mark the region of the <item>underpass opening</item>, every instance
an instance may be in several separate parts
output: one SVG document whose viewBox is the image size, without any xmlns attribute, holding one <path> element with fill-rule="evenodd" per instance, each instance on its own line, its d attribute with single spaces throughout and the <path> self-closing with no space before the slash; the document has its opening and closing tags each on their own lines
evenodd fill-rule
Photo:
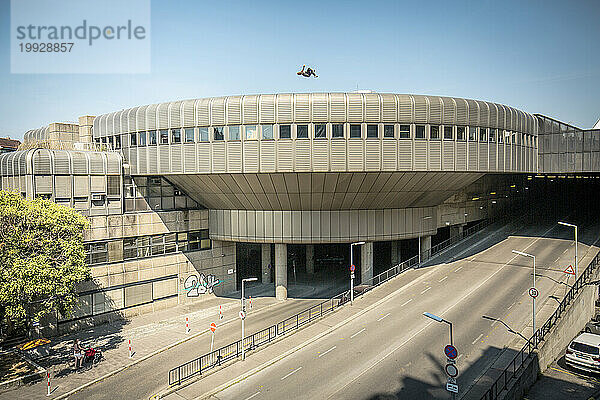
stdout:
<svg viewBox="0 0 600 400">
<path fill-rule="evenodd" d="M 241 290 L 241 283 L 243 279 L 255 277 L 260 279 L 261 275 L 261 244 L 238 242 L 236 244 L 236 290 Z"/>
</svg>

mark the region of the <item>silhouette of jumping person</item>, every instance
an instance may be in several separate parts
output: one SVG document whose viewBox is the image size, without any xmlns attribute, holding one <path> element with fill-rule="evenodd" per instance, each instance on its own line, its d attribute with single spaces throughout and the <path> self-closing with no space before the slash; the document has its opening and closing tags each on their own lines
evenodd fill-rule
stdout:
<svg viewBox="0 0 600 400">
<path fill-rule="evenodd" d="M 302 70 L 296 73 L 299 75 L 306 77 L 312 77 L 310 76 L 318 77 L 318 75 L 316 75 L 315 70 L 311 69 L 310 67 L 305 70 L 306 66 L 304 65 L 303 64 Z"/>
</svg>

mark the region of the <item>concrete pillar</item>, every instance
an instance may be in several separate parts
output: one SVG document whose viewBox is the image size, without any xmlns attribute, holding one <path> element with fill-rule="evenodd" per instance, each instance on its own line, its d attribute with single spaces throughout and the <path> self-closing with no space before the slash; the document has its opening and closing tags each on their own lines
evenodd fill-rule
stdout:
<svg viewBox="0 0 600 400">
<path fill-rule="evenodd" d="M 426 260 L 431 256 L 430 252 L 431 248 L 431 241 L 432 237 L 430 235 L 428 236 L 423 236 L 419 239 L 421 239 L 421 252 L 422 262 Z"/>
<path fill-rule="evenodd" d="M 262 283 L 267 284 L 271 283 L 271 273 L 270 268 L 272 268 L 271 261 L 271 244 L 261 244 L 261 252 L 262 274 Z"/>
<path fill-rule="evenodd" d="M 306 272 L 309 274 L 314 274 L 314 245 L 310 244 L 306 246 Z"/>
<path fill-rule="evenodd" d="M 361 283 L 367 283 L 373 276 L 373 242 L 367 242 L 360 246 L 361 250 Z"/>
<path fill-rule="evenodd" d="M 276 298 L 278 300 L 287 300 L 287 244 L 275 244 L 275 276 Z"/>
<path fill-rule="evenodd" d="M 461 238 L 462 239 L 464 226 L 462 225 L 452 225 L 450 228 L 450 237 L 454 237 L 457 236 Z"/>
<path fill-rule="evenodd" d="M 399 243 L 397 240 L 393 240 L 392 242 L 391 240 L 391 266 L 395 266 L 395 265 L 399 264 L 400 260 Z"/>
</svg>

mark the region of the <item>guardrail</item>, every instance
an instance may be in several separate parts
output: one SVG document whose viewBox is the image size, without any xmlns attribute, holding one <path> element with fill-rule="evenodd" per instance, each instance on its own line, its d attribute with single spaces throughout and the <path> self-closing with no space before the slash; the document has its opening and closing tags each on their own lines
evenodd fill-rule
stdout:
<svg viewBox="0 0 600 400">
<path fill-rule="evenodd" d="M 298 329 L 304 325 L 323 316 L 328 313 L 332 312 L 350 300 L 350 291 L 348 290 L 288 318 L 278 323 L 239 340 L 173 368 L 169 372 L 169 385 L 178 385 L 182 382 L 240 356 L 243 345 L 245 351 L 250 351 L 262 345 L 269 343 L 285 334 Z M 417 255 L 361 283 L 364 288 L 354 289 L 360 291 L 359 296 L 371 289 L 382 284 L 392 278 L 418 265 L 418 255 Z M 462 235 L 455 236 L 437 245 L 430 250 L 422 252 L 421 262 L 427 261 L 434 255 L 468 237 L 492 223 L 494 220 L 485 220 L 465 230 Z"/>
<path fill-rule="evenodd" d="M 600 252 L 594 258 L 579 277 L 563 299 L 556 310 L 544 324 L 528 339 L 526 343 L 487 391 L 481 398 L 481 400 L 495 400 L 502 391 L 507 388 L 510 382 L 521 370 L 529 359 L 533 354 L 533 352 L 544 339 L 551 329 L 566 310 L 568 306 L 576 297 L 581 289 L 588 284 L 595 270 L 598 266 L 600 262 Z"/>
</svg>

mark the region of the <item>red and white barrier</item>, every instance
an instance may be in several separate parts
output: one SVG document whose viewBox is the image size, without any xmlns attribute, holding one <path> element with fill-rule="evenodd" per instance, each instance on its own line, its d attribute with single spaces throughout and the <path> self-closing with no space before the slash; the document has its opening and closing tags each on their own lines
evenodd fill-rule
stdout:
<svg viewBox="0 0 600 400">
<path fill-rule="evenodd" d="M 129 339 L 128 342 L 129 354 L 129 358 L 132 358 L 132 352 L 131 339 Z"/>
<path fill-rule="evenodd" d="M 220 320 L 223 319 L 222 307 L 223 306 L 219 305 L 219 318 Z"/>
<path fill-rule="evenodd" d="M 50 374 L 48 369 L 47 372 L 47 396 L 50 396 L 51 394 L 51 389 Z"/>
<path fill-rule="evenodd" d="M 186 320 L 185 326 L 186 324 L 186 334 L 189 334 L 190 332 L 189 324 L 189 320 L 187 316 L 185 320 Z"/>
<path fill-rule="evenodd" d="M 251 310 L 252 308 L 252 298 L 253 297 L 249 296 L 249 306 Z"/>
</svg>

